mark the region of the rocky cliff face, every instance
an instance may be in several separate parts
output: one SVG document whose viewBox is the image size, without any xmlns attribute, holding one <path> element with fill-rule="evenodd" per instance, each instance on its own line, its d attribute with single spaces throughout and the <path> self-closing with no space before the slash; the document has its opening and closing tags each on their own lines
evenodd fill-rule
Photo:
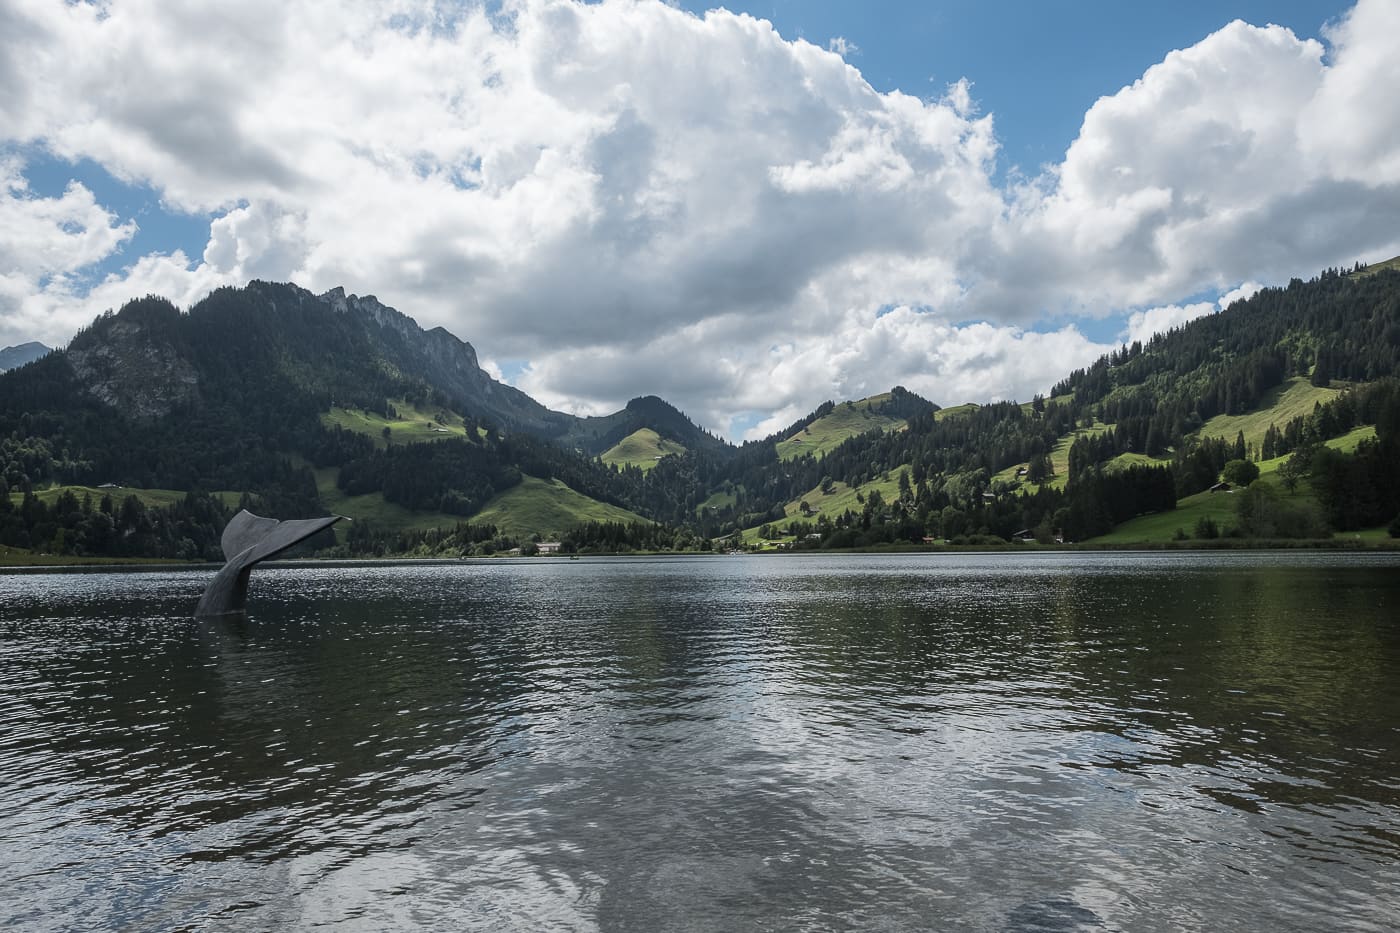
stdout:
<svg viewBox="0 0 1400 933">
<path fill-rule="evenodd" d="M 161 308 L 142 309 L 146 312 L 101 319 L 92 328 L 75 338 L 66 353 L 67 360 L 79 382 L 91 396 L 133 418 L 146 419 L 164 417 L 178 406 L 193 400 L 198 393 L 199 375 L 186 350 L 169 336 L 171 316 L 179 317 L 172 305 Z"/>
<path fill-rule="evenodd" d="M 367 326 L 378 329 L 376 336 L 391 360 L 405 372 L 421 377 L 461 400 L 468 410 L 488 416 L 503 425 L 549 436 L 561 434 L 573 420 L 572 416 L 551 411 L 521 391 L 497 381 L 481 369 L 473 346 L 440 327 L 425 331 L 413 319 L 369 296 L 348 295 L 338 286 L 318 297 L 340 313 L 357 317 Z"/>
<path fill-rule="evenodd" d="M 115 314 L 105 314 L 77 335 L 61 356 L 75 377 L 79 391 L 132 419 L 162 419 L 186 405 L 232 406 L 233 411 L 272 404 L 288 411 L 331 407 L 353 398 L 352 405 L 382 400 L 422 382 L 446 395 L 461 413 L 595 453 L 639 427 L 649 427 L 688 446 L 723 444 L 702 432 L 669 405 L 656 398 L 637 399 L 614 415 L 586 419 L 550 410 L 521 391 L 496 380 L 483 370 L 473 347 L 441 327 L 425 331 L 413 319 L 370 296 L 357 296 L 337 287 L 318 296 L 295 285 L 251 281 L 245 288 L 221 288 L 183 314 L 167 300 L 152 297 L 130 302 Z"/>
</svg>

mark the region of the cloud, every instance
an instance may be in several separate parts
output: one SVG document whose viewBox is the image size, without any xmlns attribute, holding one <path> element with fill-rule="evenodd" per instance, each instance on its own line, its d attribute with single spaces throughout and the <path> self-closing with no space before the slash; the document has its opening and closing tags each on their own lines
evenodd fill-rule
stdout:
<svg viewBox="0 0 1400 933">
<path fill-rule="evenodd" d="M 1382 0 L 1366 0 L 1324 33 L 1334 48 L 1333 65 L 1325 71 L 1321 83 L 1300 116 L 1303 150 L 1333 177 L 1367 184 L 1400 184 L 1400 98 L 1381 89 L 1400 87 L 1400 54 L 1396 54 L 1400 30 L 1400 5 Z"/>
<path fill-rule="evenodd" d="M 1137 342 L 1147 343 L 1154 335 L 1165 333 L 1193 320 L 1217 311 L 1216 303 L 1209 302 L 1201 302 L 1183 306 L 1173 305 L 1153 308 L 1134 312 L 1130 315 L 1127 327 L 1122 336 L 1124 342 L 1129 344 Z"/>
<path fill-rule="evenodd" d="M 1258 292 L 1264 287 L 1260 282 L 1248 281 L 1221 296 L 1217 303 L 1220 309 L 1226 309 L 1236 302 L 1246 300 Z"/>
<path fill-rule="evenodd" d="M 81 273 L 114 253 L 137 232 L 134 222 L 120 223 L 116 217 L 98 204 L 90 190 L 75 181 L 58 197 L 39 197 L 30 192 L 16 159 L 0 161 L 0 346 L 33 339 L 32 335 L 46 332 L 51 303 L 68 303 L 82 289 Z M 70 329 L 87 321 L 70 317 L 63 322 Z"/>
<path fill-rule="evenodd" d="M 1383 0 L 1362 0 L 1331 32 L 1330 65 L 1320 41 L 1301 40 L 1286 28 L 1233 22 L 1192 47 L 1171 53 L 1130 86 L 1095 103 L 1061 164 L 1016 193 L 1013 221 L 997 240 L 995 273 L 973 287 L 970 302 L 990 314 L 1009 317 L 1049 308 L 1071 313 L 1105 314 L 1122 307 L 1162 302 L 1208 289 L 1228 289 L 1249 277 L 1277 281 L 1328 266 L 1400 251 L 1400 107 L 1388 99 L 1369 107 L 1377 81 L 1394 80 L 1400 45 L 1396 6 Z"/>
<path fill-rule="evenodd" d="M 856 54 L 860 53 L 860 47 L 855 43 L 841 36 L 835 36 L 828 41 L 828 50 L 838 55 L 844 59 Z"/>
<path fill-rule="evenodd" d="M 794 421 L 827 399 L 859 398 L 884 392 L 898 383 L 945 406 L 971 399 L 1027 398 L 1044 391 L 1071 371 L 1116 348 L 1092 342 L 1071 325 L 1049 333 L 983 323 L 952 325 L 930 313 L 902 306 L 878 311 L 852 311 L 832 319 L 825 328 L 772 343 L 756 342 L 740 320 L 706 323 L 635 348 L 601 347 L 551 354 L 536 362 L 515 382 L 528 392 L 553 406 L 583 414 L 599 414 L 617 407 L 611 400 L 627 394 L 629 385 L 664 383 L 675 388 L 671 397 L 693 417 L 732 436 L 762 437 Z M 743 431 L 735 430 L 748 412 L 762 416 L 756 425 Z M 723 346 L 726 353 L 694 353 L 694 347 Z M 552 388 L 565 380 L 571 388 L 567 395 Z"/>
<path fill-rule="evenodd" d="M 107 306 L 156 289 L 185 304 L 215 286 L 260 277 L 375 294 L 428 325 L 444 325 L 494 358 L 530 361 L 516 381 L 548 402 L 599 411 L 652 391 L 721 426 L 741 411 L 806 411 L 823 398 L 906 385 L 941 402 L 1038 392 L 1097 349 L 1071 325 L 1045 334 L 1042 322 L 1146 308 L 1129 331 L 1144 334 L 1185 319 L 1184 297 L 1400 253 L 1400 104 L 1374 91 L 1397 84 L 1395 4 L 1363 0 L 1318 41 L 1238 21 L 1149 67 L 1138 81 L 1096 102 L 1062 161 L 1038 177 L 999 180 L 994 117 L 980 114 L 968 80 L 934 101 L 874 90 L 847 61 L 852 45 L 787 42 L 765 21 L 715 10 L 702 17 L 647 0 L 511 0 L 501 7 L 420 0 L 75 4 L 12 0 L 0 12 L 0 144 L 96 162 L 117 178 L 152 186 L 170 209 L 210 215 L 209 242 L 189 254 L 138 257 L 93 285 L 74 274 L 115 258 L 131 227 L 77 187 L 49 207 L 83 213 L 89 236 L 16 241 L 0 307 L 0 332 L 58 340 Z M 3 203 L 35 223 L 33 198 L 8 181 Z"/>
</svg>

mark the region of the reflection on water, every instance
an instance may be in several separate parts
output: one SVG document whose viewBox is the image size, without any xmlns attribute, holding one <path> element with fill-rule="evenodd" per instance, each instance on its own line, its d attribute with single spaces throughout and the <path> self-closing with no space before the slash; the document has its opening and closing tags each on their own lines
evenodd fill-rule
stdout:
<svg viewBox="0 0 1400 933">
<path fill-rule="evenodd" d="M 1386 556 L 1266 554 L 1154 555 L 1007 555 L 478 562 L 441 566 L 264 570 L 255 575 L 249 619 L 234 623 L 189 619 L 207 573 L 0 575 L 0 901 L 15 928 L 257 929 L 347 922 L 352 928 L 1062 930 L 1391 928 L 1400 904 L 1400 561 Z"/>
</svg>

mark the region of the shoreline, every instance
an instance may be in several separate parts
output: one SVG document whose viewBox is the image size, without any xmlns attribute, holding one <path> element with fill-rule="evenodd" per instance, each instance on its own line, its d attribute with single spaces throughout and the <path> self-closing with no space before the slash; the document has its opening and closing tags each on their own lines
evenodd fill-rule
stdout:
<svg viewBox="0 0 1400 933">
<path fill-rule="evenodd" d="M 1400 539 L 1381 540 L 1327 539 L 1292 540 L 1288 539 L 1250 540 L 1224 538 L 1205 541 L 1180 541 L 1097 544 L 1079 543 L 1044 545 L 1021 543 L 962 545 L 888 545 L 834 549 L 771 549 L 730 553 L 715 551 L 623 551 L 525 557 L 502 555 L 450 557 L 311 558 L 264 562 L 261 567 L 267 569 L 295 569 L 458 565 L 464 563 L 503 561 L 526 562 L 597 558 L 667 558 L 875 554 L 905 555 L 914 554 L 1016 553 L 1028 554 L 1141 552 L 1296 551 L 1376 553 L 1400 553 Z M 217 562 L 194 562 L 151 559 L 88 558 L 61 559 L 52 557 L 44 563 L 0 564 L 0 574 L 69 573 L 91 571 L 122 573 L 159 572 L 213 572 L 223 565 Z"/>
</svg>

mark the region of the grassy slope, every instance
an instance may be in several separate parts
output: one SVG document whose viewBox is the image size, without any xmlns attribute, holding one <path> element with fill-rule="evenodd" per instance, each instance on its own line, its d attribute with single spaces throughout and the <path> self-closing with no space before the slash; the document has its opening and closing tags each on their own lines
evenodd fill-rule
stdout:
<svg viewBox="0 0 1400 933">
<path fill-rule="evenodd" d="M 642 428 L 629 435 L 613 447 L 601 455 L 601 459 L 604 463 L 621 466 L 635 465 L 645 471 L 650 470 L 663 456 L 684 454 L 686 448 L 674 441 L 662 437 L 650 428 Z"/>
<path fill-rule="evenodd" d="M 892 418 L 872 411 L 872 407 L 889 400 L 890 395 L 886 393 L 850 403 L 841 403 L 830 413 L 814 421 L 805 428 L 777 443 L 776 450 L 780 460 L 789 460 L 808 453 L 820 458 L 846 440 L 876 429 L 886 431 L 904 427 L 908 423 L 903 419 Z"/>
<path fill-rule="evenodd" d="M 1054 403 L 1066 405 L 1073 401 L 1075 394 L 1073 391 L 1062 395 L 1053 397 L 1045 400 L 1047 404 Z M 1023 411 L 1030 413 L 1034 411 L 1034 401 L 1022 403 L 1020 406 Z"/>
<path fill-rule="evenodd" d="M 319 497 L 330 513 L 346 516 L 353 521 L 368 521 L 380 528 L 399 530 L 425 530 L 435 528 L 450 528 L 466 519 L 462 516 L 438 512 L 414 511 L 385 500 L 379 492 L 349 497 L 336 487 L 337 467 L 314 470 Z M 347 528 L 343 523 L 333 526 L 338 540 L 343 540 Z"/>
<path fill-rule="evenodd" d="M 1093 426 L 1086 428 L 1079 428 L 1062 437 L 1049 454 L 1055 475 L 1044 485 L 1053 489 L 1061 489 L 1067 486 L 1069 451 L 1075 439 L 1086 436 L 1099 436 L 1112 426 L 1096 422 Z M 1007 468 L 993 475 L 992 482 L 1014 483 L 1018 481 L 1017 472 L 1020 468 L 1027 467 L 1025 462 Z M 1023 484 L 1024 492 L 1032 492 L 1035 488 Z M 1115 460 L 1140 456 L 1128 454 Z M 1142 457 L 1143 460 L 1150 462 L 1150 458 Z M 1121 465 L 1127 465 L 1126 461 Z"/>
<path fill-rule="evenodd" d="M 728 491 L 723 490 L 713 493 L 696 507 L 697 516 L 704 508 L 715 509 L 728 508 L 734 506 L 738 497 L 736 491 Z"/>
<path fill-rule="evenodd" d="M 1376 435 L 1375 426 L 1363 426 L 1357 428 L 1345 435 L 1326 442 L 1327 446 L 1346 453 L 1353 453 L 1362 441 L 1374 439 Z"/>
<path fill-rule="evenodd" d="M 69 555 L 54 555 L 18 548 L 0 545 L 0 567 L 67 566 L 86 565 L 172 564 L 181 562 L 172 558 L 143 558 L 81 557 Z"/>
<path fill-rule="evenodd" d="M 965 403 L 963 404 L 941 409 L 936 412 L 934 417 L 936 421 L 941 421 L 948 417 L 968 413 L 980 407 L 975 403 Z"/>
<path fill-rule="evenodd" d="M 1202 492 L 1179 500 L 1175 511 L 1143 516 L 1122 524 L 1106 535 L 1090 540 L 1090 544 L 1117 544 L 1150 543 L 1170 541 L 1178 528 L 1190 536 L 1197 522 L 1206 515 L 1213 519 L 1223 532 L 1235 525 L 1234 498 L 1233 494 Z M 1258 462 L 1261 480 L 1274 486 L 1285 502 L 1299 503 L 1313 500 L 1313 496 L 1306 483 L 1300 483 L 1292 493 L 1287 491 L 1278 475 L 1278 470 L 1289 457 Z M 1328 441 L 1327 446 L 1346 451 L 1353 451 L 1360 441 L 1375 435 L 1374 427 L 1359 428 L 1341 437 Z M 1386 538 L 1384 529 L 1362 532 L 1363 538 Z"/>
<path fill-rule="evenodd" d="M 454 412 L 437 410 L 429 411 L 421 410 L 402 400 L 393 400 L 392 404 L 399 417 L 395 419 L 386 419 L 376 413 L 340 408 L 335 408 L 321 415 L 322 423 L 329 427 L 335 426 L 371 437 L 378 446 L 384 446 L 383 429 L 388 426 L 394 443 L 405 443 L 466 436 L 466 430 L 461 417 Z"/>
<path fill-rule="evenodd" d="M 1242 415 L 1220 415 L 1209 420 L 1200 431 L 1201 437 L 1218 437 L 1233 442 L 1242 430 L 1247 444 L 1261 445 L 1268 427 L 1273 423 L 1280 430 L 1295 417 L 1311 414 L 1316 403 L 1329 401 L 1339 394 L 1339 388 L 1321 388 L 1312 386 L 1306 378 L 1294 377 L 1273 390 L 1263 399 L 1258 410 Z"/>
<path fill-rule="evenodd" d="M 1295 417 L 1312 413 L 1315 403 L 1328 401 L 1339 394 L 1339 388 L 1315 388 L 1304 377 L 1294 377 L 1267 395 L 1258 410 L 1242 415 L 1214 417 L 1203 426 L 1200 433 L 1204 437 L 1218 437 L 1233 441 L 1242 430 L 1247 444 L 1261 445 L 1265 433 L 1271 423 L 1280 429 Z M 1067 482 L 1069 448 L 1077 437 L 1103 433 L 1109 426 L 1096 423 L 1093 427 L 1076 429 L 1072 434 L 1062 437 L 1050 455 L 1056 475 L 1047 485 L 1053 488 L 1063 488 Z M 1122 454 L 1107 463 L 1107 468 L 1112 469 L 1142 464 L 1163 465 L 1171 458 L 1153 459 L 1142 454 Z M 993 475 L 993 481 L 1012 483 L 1017 480 L 1016 473 L 1025 463 L 1012 466 Z M 1356 442 L 1354 438 L 1349 449 L 1354 449 Z"/>
<path fill-rule="evenodd" d="M 853 488 L 841 482 L 833 483 L 830 494 L 823 494 L 819 488 L 814 488 L 795 500 L 786 504 L 784 510 L 788 520 L 796 519 L 814 521 L 823 514 L 833 519 L 848 510 L 858 513 L 863 509 L 863 503 L 857 499 L 857 493 L 867 499 L 872 491 L 878 491 L 887 503 L 898 499 L 898 482 L 900 474 L 909 472 L 907 464 L 889 472 L 888 479 L 880 478 Z M 759 542 L 758 527 L 743 531 L 743 538 L 746 544 Z M 799 510 L 801 501 L 806 501 L 813 511 L 810 517 L 804 517 Z M 792 542 L 792 536 L 785 536 L 781 541 Z"/>
<path fill-rule="evenodd" d="M 503 533 L 516 536 L 560 534 L 575 525 L 589 521 L 639 522 L 647 521 L 633 512 L 586 497 L 556 479 L 547 481 L 525 475 L 521 484 L 491 499 L 470 521 L 479 524 L 488 523 L 496 525 Z"/>
<path fill-rule="evenodd" d="M 110 495 L 115 503 L 119 504 L 129 496 L 135 495 L 146 507 L 166 507 L 184 500 L 186 493 L 182 491 L 161 489 L 145 489 L 133 487 L 123 487 L 103 488 L 83 486 L 56 486 L 35 491 L 36 496 L 47 505 L 52 505 L 64 491 L 70 491 L 81 501 L 85 495 L 90 495 L 94 508 L 100 503 L 104 495 Z M 236 506 L 242 495 L 237 491 L 220 491 L 215 493 L 227 506 Z M 22 492 L 10 492 L 11 501 L 17 505 L 23 501 Z"/>
<path fill-rule="evenodd" d="M 103 488 L 80 486 L 56 486 L 34 492 L 44 504 L 52 505 L 64 491 L 71 491 L 80 501 L 88 494 L 95 509 L 105 495 L 110 495 L 118 507 L 126 497 L 134 495 L 147 507 L 162 508 L 183 501 L 186 493 L 174 490 L 127 487 Z M 55 556 L 20 548 L 0 546 L 0 566 L 61 566 L 81 564 L 168 564 L 175 561 L 168 558 L 127 558 Z M 239 492 L 221 491 L 215 493 L 228 507 L 236 507 L 241 497 Z M 10 499 L 18 506 L 23 500 L 23 493 L 11 493 Z"/>
<path fill-rule="evenodd" d="M 1356 274 L 1362 276 L 1373 275 L 1383 270 L 1400 270 L 1400 257 L 1396 257 L 1391 259 L 1373 264 L 1368 265 L 1366 269 Z"/>
</svg>

